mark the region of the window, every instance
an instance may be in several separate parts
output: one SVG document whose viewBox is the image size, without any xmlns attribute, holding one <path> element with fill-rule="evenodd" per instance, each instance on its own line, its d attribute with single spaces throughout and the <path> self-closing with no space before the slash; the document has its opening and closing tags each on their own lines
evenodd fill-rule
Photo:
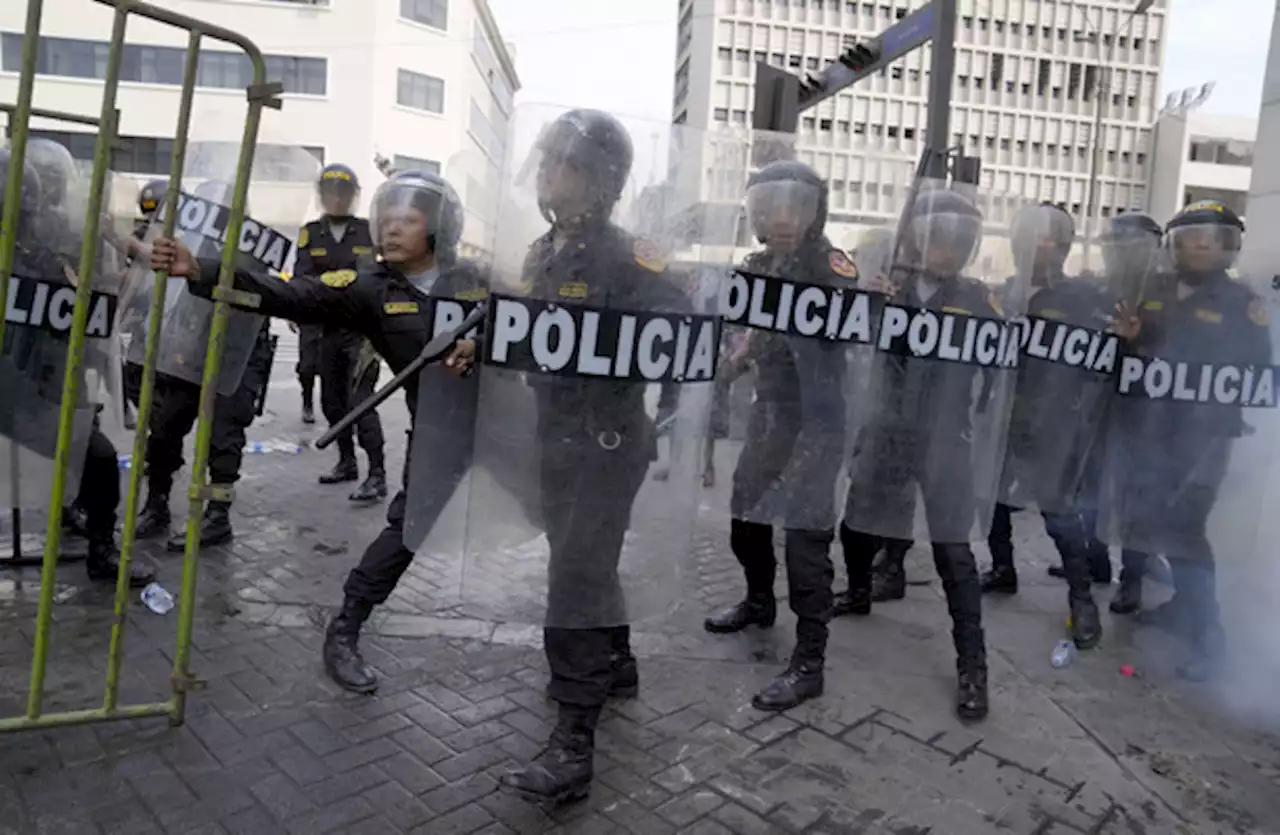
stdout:
<svg viewBox="0 0 1280 835">
<path fill-rule="evenodd" d="M 503 140 L 477 102 L 472 99 L 469 121 L 469 131 L 481 147 L 494 159 L 498 160 L 502 159 L 504 144 Z"/>
<path fill-rule="evenodd" d="M 65 38 L 41 37 L 35 71 L 43 75 L 80 78 L 103 79 L 106 73 L 107 43 Z M 121 58 L 121 81 L 181 86 L 185 49 L 171 47 L 125 44 Z M 325 59 L 293 56 L 265 55 L 268 81 L 281 82 L 285 93 L 325 95 L 327 91 L 327 63 Z M 196 83 L 202 87 L 240 89 L 248 87 L 252 80 L 252 65 L 243 53 L 218 50 L 201 50 Z M 21 34 L 0 32 L 0 68 L 12 72 L 20 72 L 20 56 L 23 38 Z"/>
<path fill-rule="evenodd" d="M 915 128 L 903 128 L 903 138 L 909 140 L 914 140 L 916 131 Z"/>
<path fill-rule="evenodd" d="M 729 115 L 727 108 L 715 108 L 713 117 L 716 122 L 727 122 Z"/>
<path fill-rule="evenodd" d="M 397 102 L 406 107 L 443 114 L 444 106 L 444 80 L 435 77 L 401 69 L 398 71 Z"/>
<path fill-rule="evenodd" d="M 889 126 L 887 129 L 887 136 L 890 138 L 898 138 L 899 132 L 899 128 L 896 126 Z"/>
<path fill-rule="evenodd" d="M 168 138 L 133 136 L 120 136 L 112 153 L 111 169 L 122 173 L 152 175 L 169 175 L 174 142 Z M 295 147 L 264 143 L 257 146 L 253 172 L 255 178 L 270 181 L 312 181 L 315 172 L 301 172 L 295 164 Z M 49 131 L 32 129 L 29 136 L 50 139 L 66 147 L 75 159 L 92 162 L 97 134 L 69 131 Z M 324 161 L 324 148 L 307 145 L 306 149 L 322 165 Z M 238 143 L 224 143 L 233 150 L 238 149 Z"/>
<path fill-rule="evenodd" d="M 740 125 L 745 125 L 747 121 L 747 111 L 744 109 L 735 109 L 732 114 L 733 122 Z"/>
<path fill-rule="evenodd" d="M 396 172 L 411 171 L 417 171 L 439 175 L 442 169 L 439 162 L 432 160 L 405 155 L 397 154 L 393 158 L 393 167 Z"/>
<path fill-rule="evenodd" d="M 448 5 L 447 0 L 400 0 L 400 16 L 406 19 L 425 24 L 441 30 L 447 30 Z"/>
</svg>

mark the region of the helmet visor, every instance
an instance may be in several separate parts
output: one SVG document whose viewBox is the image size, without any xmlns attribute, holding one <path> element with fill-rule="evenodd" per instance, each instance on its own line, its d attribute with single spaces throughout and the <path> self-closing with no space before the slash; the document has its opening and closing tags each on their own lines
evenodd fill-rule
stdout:
<svg viewBox="0 0 1280 835">
<path fill-rule="evenodd" d="M 1237 227 L 1214 223 L 1210 224 L 1190 224 L 1171 228 L 1167 234 L 1167 241 L 1174 266 L 1178 270 L 1193 273 L 1210 273 L 1228 269 L 1235 261 L 1242 245 L 1242 232 Z"/>
<path fill-rule="evenodd" d="M 434 250 L 434 237 L 442 227 L 442 212 L 447 200 L 446 187 L 437 182 L 409 177 L 401 177 L 381 185 L 375 194 L 370 213 L 370 222 L 375 244 L 386 261 L 393 263 L 416 259 Z"/>
<path fill-rule="evenodd" d="M 749 222 L 755 235 L 767 244 L 782 247 L 792 247 L 800 242 L 817 221 L 821 202 L 821 193 L 818 187 L 810 183 L 791 180 L 782 180 L 759 183 L 751 186 L 747 190 L 746 205 Z"/>
<path fill-rule="evenodd" d="M 910 221 L 907 231 L 908 238 L 920 261 L 916 266 L 928 272 L 943 275 L 957 274 L 968 265 L 976 253 L 982 234 L 982 219 L 975 215 L 954 213 L 940 213 L 919 216 Z"/>
</svg>

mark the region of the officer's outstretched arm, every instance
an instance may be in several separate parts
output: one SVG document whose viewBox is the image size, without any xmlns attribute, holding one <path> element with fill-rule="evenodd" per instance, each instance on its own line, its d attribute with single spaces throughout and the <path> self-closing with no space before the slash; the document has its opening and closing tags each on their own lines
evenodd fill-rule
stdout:
<svg viewBox="0 0 1280 835">
<path fill-rule="evenodd" d="M 366 294 L 358 289 L 355 272 L 343 273 L 342 280 L 322 281 L 303 276 L 287 281 L 237 268 L 234 275 L 234 289 L 255 294 L 260 297 L 260 304 L 252 312 L 305 324 L 333 324 L 354 329 L 367 336 L 378 329 L 377 316 L 369 313 L 370 305 Z M 218 258 L 196 258 L 184 244 L 174 239 L 157 238 L 152 244 L 151 269 L 167 269 L 172 276 L 186 278 L 193 294 L 210 299 L 222 265 Z"/>
</svg>

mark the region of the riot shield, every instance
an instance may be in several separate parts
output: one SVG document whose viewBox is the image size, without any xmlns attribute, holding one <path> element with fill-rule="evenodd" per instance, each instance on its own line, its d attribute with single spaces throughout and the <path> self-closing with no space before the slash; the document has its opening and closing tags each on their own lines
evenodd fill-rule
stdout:
<svg viewBox="0 0 1280 835">
<path fill-rule="evenodd" d="M 874 364 L 862 400 L 866 404 L 854 425 L 849 490 L 843 523 L 853 530 L 889 539 L 961 543 L 986 535 L 998 494 L 1008 416 L 1019 362 L 1019 326 L 1010 319 L 1022 311 L 1002 305 L 990 277 L 1008 245 L 1003 236 L 984 239 L 984 222 L 1005 202 L 967 188 L 923 178 L 905 207 L 888 279 L 892 292 L 874 312 Z M 977 264 L 987 280 L 971 276 Z"/>
<path fill-rule="evenodd" d="M 40 214 L 46 209 L 38 201 L 20 215 L 13 272 L 10 280 L 4 343 L 0 350 L 0 485 L 0 504 L 15 509 L 45 509 L 52 491 L 63 388 L 77 285 L 83 280 L 92 282 L 77 404 L 72 419 L 72 433 L 63 495 L 68 504 L 77 494 L 91 432 L 99 425 L 107 432 L 119 429 L 122 404 L 118 339 L 115 328 L 118 299 L 123 276 L 122 263 L 110 230 L 119 226 L 119 219 L 108 217 L 102 228 L 99 255 L 91 275 L 81 276 L 64 251 L 80 246 L 65 237 L 44 238 L 51 228 L 67 229 L 64 220 L 79 213 L 81 225 L 87 209 L 86 191 L 70 180 L 63 182 L 63 201 L 49 208 L 54 217 Z M 32 183 L 40 182 L 29 166 L 28 175 Z"/>
<path fill-rule="evenodd" d="M 1111 327 L 1118 298 L 1112 295 L 1105 283 L 1068 274 L 1079 250 L 1070 216 L 1055 206 L 1038 205 L 1025 207 L 1014 220 L 1009 238 L 1015 271 L 1001 293 L 1003 305 L 1016 309 L 1025 305 L 1026 315 L 1021 322 L 1021 360 L 1010 421 L 1001 493 L 1001 502 L 1019 508 L 1034 506 L 1049 513 L 1096 510 L 1097 469 L 1102 460 L 1103 434 L 1114 388 L 1114 378 L 1123 350 L 1123 339 Z M 1119 237 L 1109 244 L 1108 260 L 1125 266 L 1131 280 L 1144 284 L 1156 265 L 1150 240 Z"/>
<path fill-rule="evenodd" d="M 679 598 L 681 560 L 690 550 L 700 471 L 698 458 L 716 365 L 719 319 L 697 311 L 686 284 L 673 279 L 667 265 L 675 261 L 692 268 L 700 261 L 705 206 L 698 198 L 703 169 L 718 167 L 720 146 L 694 129 L 589 111 L 522 105 L 513 116 L 495 226 L 493 271 L 483 343 L 475 435 L 475 469 L 470 483 L 460 596 L 463 608 L 502 620 L 573 629 L 615 626 L 666 616 Z M 527 437 L 537 461 L 535 477 L 522 485 L 527 495 L 516 495 L 488 473 L 501 470 L 512 438 Z M 657 453 L 657 417 L 660 404 L 670 407 L 665 431 L 674 439 L 666 482 L 647 478 Z"/>
<path fill-rule="evenodd" d="M 244 221 L 238 243 L 237 267 L 257 274 L 277 277 L 292 265 L 297 231 L 306 220 L 313 198 L 313 186 L 320 167 L 316 157 L 300 146 L 270 145 L 270 152 L 255 156 Z M 239 144 L 223 142 L 192 142 L 188 148 L 174 231 L 198 258 L 219 260 L 230 218 L 230 199 L 239 152 Z M 156 372 L 196 385 L 201 383 L 215 303 L 192 294 L 183 280 L 172 279 L 166 289 L 163 321 Z M 237 308 L 230 311 L 217 393 L 230 396 L 238 386 L 264 318 Z M 141 366 L 145 360 L 145 324 L 155 280 L 145 259 L 136 259 L 128 279 L 122 330 L 129 335 L 128 362 Z M 164 223 L 163 208 L 156 213 L 143 244 L 158 235 Z"/>
</svg>

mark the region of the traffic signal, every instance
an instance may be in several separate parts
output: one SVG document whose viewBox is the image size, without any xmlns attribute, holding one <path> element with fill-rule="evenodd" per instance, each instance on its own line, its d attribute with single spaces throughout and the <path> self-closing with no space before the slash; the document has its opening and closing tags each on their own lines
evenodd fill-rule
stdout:
<svg viewBox="0 0 1280 835">
<path fill-rule="evenodd" d="M 838 61 L 853 72 L 860 72 L 878 62 L 881 56 L 880 45 L 877 40 L 871 41 L 860 41 L 849 48 L 838 57 Z"/>
</svg>

